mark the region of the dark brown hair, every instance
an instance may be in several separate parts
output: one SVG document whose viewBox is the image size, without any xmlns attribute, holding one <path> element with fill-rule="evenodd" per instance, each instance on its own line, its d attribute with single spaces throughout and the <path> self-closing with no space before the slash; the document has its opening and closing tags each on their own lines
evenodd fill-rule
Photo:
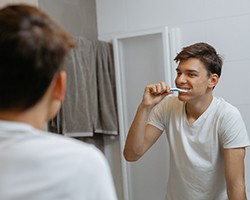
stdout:
<svg viewBox="0 0 250 200">
<path fill-rule="evenodd" d="M 8 6 L 0 10 L 0 84 L 0 110 L 15 109 L 23 110 L 33 106 L 42 98 L 50 84 L 54 76 L 62 66 L 65 57 L 70 49 L 74 46 L 73 41 L 69 35 L 65 32 L 47 15 L 35 7 L 21 4 Z"/>
<path fill-rule="evenodd" d="M 196 43 L 189 46 L 183 48 L 183 50 L 179 53 L 177 55 L 174 60 L 177 62 L 179 62 L 183 60 L 186 60 L 190 58 L 195 58 L 200 60 L 204 65 L 209 73 L 208 74 L 208 75 L 216 73 L 220 78 L 223 61 L 220 55 L 218 55 L 214 47 L 206 43 L 200 42 L 201 43 Z"/>
</svg>

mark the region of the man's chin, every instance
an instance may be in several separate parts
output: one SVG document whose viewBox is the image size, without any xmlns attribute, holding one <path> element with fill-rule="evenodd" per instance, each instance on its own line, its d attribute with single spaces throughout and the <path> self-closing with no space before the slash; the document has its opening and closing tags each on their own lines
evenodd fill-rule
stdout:
<svg viewBox="0 0 250 200">
<path fill-rule="evenodd" d="M 178 95 L 178 99 L 181 101 L 187 101 L 187 98 L 181 95 Z"/>
</svg>

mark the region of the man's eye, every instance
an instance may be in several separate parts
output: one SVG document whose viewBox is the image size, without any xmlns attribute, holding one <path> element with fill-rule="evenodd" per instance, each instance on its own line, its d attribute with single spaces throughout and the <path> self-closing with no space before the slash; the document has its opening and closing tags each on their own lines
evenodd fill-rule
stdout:
<svg viewBox="0 0 250 200">
<path fill-rule="evenodd" d="M 191 77 L 195 77 L 196 75 L 197 74 L 189 73 L 188 76 Z"/>
</svg>

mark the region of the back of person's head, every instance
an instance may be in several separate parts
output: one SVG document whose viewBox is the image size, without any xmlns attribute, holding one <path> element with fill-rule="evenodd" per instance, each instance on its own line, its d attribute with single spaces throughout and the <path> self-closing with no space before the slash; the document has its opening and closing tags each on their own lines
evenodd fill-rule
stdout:
<svg viewBox="0 0 250 200">
<path fill-rule="evenodd" d="M 8 110 L 13 109 L 24 110 L 29 108 L 36 104 L 43 96 L 47 90 L 55 74 L 61 69 L 64 60 L 68 52 L 73 46 L 73 41 L 69 35 L 65 32 L 47 15 L 45 13 L 34 7 L 20 4 L 21 5 L 10 5 L 0 10 L 0 92 L 1 96 L 0 101 L 0 110 Z"/>
<path fill-rule="evenodd" d="M 208 75 L 213 74 L 217 74 L 219 78 L 221 74 L 221 71 L 223 62 L 221 56 L 217 54 L 215 48 L 210 45 L 206 43 L 200 42 L 201 43 L 196 43 L 186 47 L 184 47 L 182 51 L 178 54 L 177 55 L 174 60 L 177 62 L 178 62 L 189 59 L 190 58 L 195 58 L 200 60 L 204 65 L 209 73 L 208 74 Z"/>
</svg>

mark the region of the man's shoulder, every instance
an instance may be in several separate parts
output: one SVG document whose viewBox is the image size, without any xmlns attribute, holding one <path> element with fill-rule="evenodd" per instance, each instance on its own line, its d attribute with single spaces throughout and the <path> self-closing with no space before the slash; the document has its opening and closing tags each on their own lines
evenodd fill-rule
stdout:
<svg viewBox="0 0 250 200">
<path fill-rule="evenodd" d="M 93 145 L 76 139 L 61 135 L 48 132 L 44 132 L 40 134 L 40 138 L 37 139 L 40 140 L 38 139 L 44 140 L 45 145 L 51 146 L 55 147 L 52 149 L 64 150 L 62 151 L 73 152 L 71 153 L 76 152 L 79 154 L 88 152 L 88 156 L 90 154 L 99 154 L 100 152 L 100 150 Z"/>
<path fill-rule="evenodd" d="M 214 104 L 220 112 L 229 113 L 238 113 L 239 111 L 237 107 L 232 104 L 228 102 L 223 98 L 219 97 L 214 97 Z"/>
<path fill-rule="evenodd" d="M 26 134 L 19 134 L 16 138 L 10 139 L 11 144 L 6 151 L 10 154 L 20 155 L 20 158 L 24 158 L 28 160 L 34 160 L 32 161 L 42 162 L 47 160 L 51 162 L 58 162 L 67 163 L 65 162 L 71 163 L 76 161 L 80 163 L 81 162 L 93 162 L 96 160 L 103 159 L 104 155 L 98 148 L 91 144 L 86 143 L 76 139 L 61 135 L 53 133 L 37 130 L 35 129 Z"/>
</svg>

